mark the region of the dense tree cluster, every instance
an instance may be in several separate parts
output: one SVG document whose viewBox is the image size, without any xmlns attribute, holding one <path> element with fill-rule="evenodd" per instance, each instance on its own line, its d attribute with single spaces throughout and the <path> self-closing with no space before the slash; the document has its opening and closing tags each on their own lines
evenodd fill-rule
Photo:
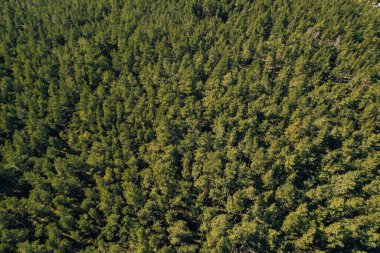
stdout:
<svg viewBox="0 0 380 253">
<path fill-rule="evenodd" d="M 0 8 L 0 252 L 317 252 L 375 252 L 380 249 L 380 205 L 379 60 L 380 10 L 365 1 L 351 0 L 204 0 L 124 0 L 1 0 Z"/>
</svg>

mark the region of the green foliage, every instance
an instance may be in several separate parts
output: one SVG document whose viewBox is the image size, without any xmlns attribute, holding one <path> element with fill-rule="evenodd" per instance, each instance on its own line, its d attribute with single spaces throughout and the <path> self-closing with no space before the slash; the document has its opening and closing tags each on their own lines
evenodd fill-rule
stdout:
<svg viewBox="0 0 380 253">
<path fill-rule="evenodd" d="M 275 0 L 200 1 L 74 0 L 1 0 L 0 8 L 0 252 L 271 252 L 376 252 L 380 249 L 379 98 L 379 9 L 368 1 L 344 0 L 293 1 Z"/>
</svg>

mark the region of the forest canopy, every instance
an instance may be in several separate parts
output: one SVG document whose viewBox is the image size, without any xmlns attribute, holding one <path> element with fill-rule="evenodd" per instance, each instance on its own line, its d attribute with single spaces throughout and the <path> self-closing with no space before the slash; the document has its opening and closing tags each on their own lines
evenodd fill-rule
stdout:
<svg viewBox="0 0 380 253">
<path fill-rule="evenodd" d="M 0 0 L 0 252 L 160 252 L 164 253 L 219 252 L 380 252 L 380 168 L 379 60 L 380 10 L 370 1 L 348 0 L 177 0 Z"/>
</svg>

